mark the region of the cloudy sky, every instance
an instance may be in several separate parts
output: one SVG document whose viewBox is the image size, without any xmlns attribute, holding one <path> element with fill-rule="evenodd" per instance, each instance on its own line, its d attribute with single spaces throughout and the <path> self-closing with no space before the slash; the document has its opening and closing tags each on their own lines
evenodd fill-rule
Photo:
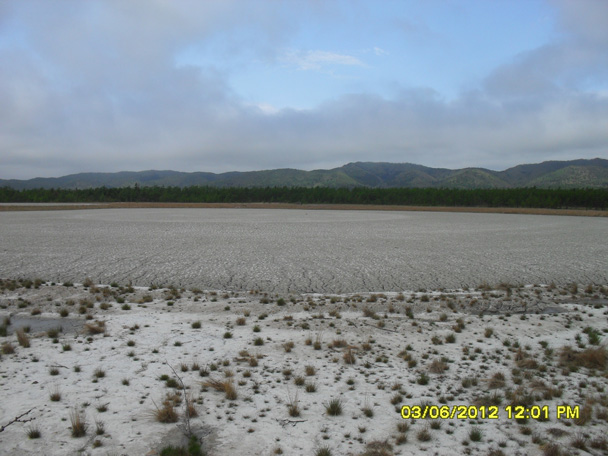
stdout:
<svg viewBox="0 0 608 456">
<path fill-rule="evenodd" d="M 290 167 L 302 169 L 332 168 L 353 161 L 407 162 L 451 168 L 479 166 L 500 170 L 522 163 L 608 156 L 608 0 L 29 0 L 0 0 L 0 178 L 50 177 L 79 172 L 160 169 L 216 172 Z"/>
</svg>

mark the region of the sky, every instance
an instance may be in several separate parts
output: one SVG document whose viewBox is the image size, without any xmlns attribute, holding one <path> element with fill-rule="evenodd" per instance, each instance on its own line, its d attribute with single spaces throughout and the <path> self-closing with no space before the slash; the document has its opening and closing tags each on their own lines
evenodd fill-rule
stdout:
<svg viewBox="0 0 608 456">
<path fill-rule="evenodd" d="M 224 172 L 281 168 L 326 169 L 357 161 L 405 162 L 445 168 L 483 167 L 500 171 L 518 164 L 581 158 L 608 158 L 608 0 L 37 0 L 0 0 L 0 178 L 56 177 L 74 173 L 156 170 Z"/>
</svg>

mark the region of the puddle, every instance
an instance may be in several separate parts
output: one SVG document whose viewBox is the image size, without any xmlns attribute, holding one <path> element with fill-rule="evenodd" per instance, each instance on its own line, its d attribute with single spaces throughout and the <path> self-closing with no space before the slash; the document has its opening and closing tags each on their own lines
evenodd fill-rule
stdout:
<svg viewBox="0 0 608 456">
<path fill-rule="evenodd" d="M 61 327 L 61 332 L 64 334 L 72 334 L 81 330 L 84 324 L 84 320 L 64 318 L 54 318 L 19 316 L 11 316 L 11 323 L 7 329 L 8 333 L 12 333 L 16 330 L 20 328 L 29 326 L 31 333 L 45 332 L 49 330 Z"/>
</svg>

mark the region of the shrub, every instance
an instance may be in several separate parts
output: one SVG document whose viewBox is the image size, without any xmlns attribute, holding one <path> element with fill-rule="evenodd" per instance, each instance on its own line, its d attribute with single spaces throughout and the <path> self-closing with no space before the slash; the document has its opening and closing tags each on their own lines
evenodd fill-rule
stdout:
<svg viewBox="0 0 608 456">
<path fill-rule="evenodd" d="M 191 324 L 191 327 L 194 329 L 200 329 L 202 324 L 201 323 L 200 319 L 199 321 L 196 321 Z"/>
</svg>

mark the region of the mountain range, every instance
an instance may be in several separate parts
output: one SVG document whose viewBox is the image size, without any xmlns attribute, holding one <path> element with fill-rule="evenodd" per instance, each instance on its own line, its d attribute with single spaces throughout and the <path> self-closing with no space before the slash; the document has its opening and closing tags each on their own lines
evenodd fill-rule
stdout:
<svg viewBox="0 0 608 456">
<path fill-rule="evenodd" d="M 17 189 L 49 188 L 66 189 L 80 189 L 100 187 L 151 186 L 170 186 L 267 187 L 281 186 L 296 187 L 352 187 L 363 186 L 379 188 L 402 187 L 469 188 L 504 188 L 527 187 L 552 188 L 608 188 L 608 160 L 597 158 L 566 161 L 548 161 L 537 164 L 522 164 L 500 172 L 481 168 L 467 168 L 457 169 L 433 168 L 409 163 L 355 162 L 334 169 L 305 171 L 294 169 L 278 169 L 258 171 L 221 173 L 164 171 L 154 170 L 135 172 L 93 173 L 78 173 L 55 178 L 35 178 L 27 180 L 0 180 L 0 187 L 6 186 Z"/>
</svg>

